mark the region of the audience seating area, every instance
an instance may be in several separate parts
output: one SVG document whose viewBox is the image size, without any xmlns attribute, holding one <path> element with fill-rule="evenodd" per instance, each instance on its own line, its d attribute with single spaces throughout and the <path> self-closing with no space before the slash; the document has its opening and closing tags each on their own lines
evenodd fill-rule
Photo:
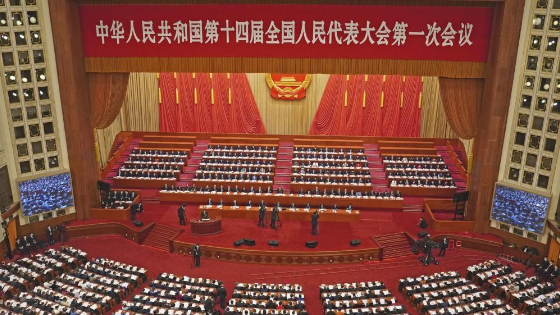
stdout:
<svg viewBox="0 0 560 315">
<path fill-rule="evenodd" d="M 123 315 L 136 314 L 173 314 L 177 315 L 190 314 L 206 314 L 206 310 L 212 310 L 217 296 L 217 291 L 222 285 L 221 281 L 208 279 L 196 278 L 191 278 L 187 276 L 178 276 L 166 273 L 162 273 L 156 279 L 151 281 L 148 286 L 142 289 L 141 293 L 136 295 L 129 301 L 123 302 L 122 308 L 115 313 Z"/>
<path fill-rule="evenodd" d="M 397 301 L 389 289 L 388 291 L 383 282 L 376 281 L 370 282 L 329 284 L 322 284 L 319 289 L 321 300 L 325 315 L 330 315 L 339 314 L 336 312 L 341 312 L 345 314 L 405 314 L 406 310 L 404 306 Z"/>
<path fill-rule="evenodd" d="M 231 315 L 268 314 L 306 315 L 305 306 L 305 298 L 302 292 L 302 287 L 297 284 L 253 284 L 237 283 L 231 298 L 223 314 Z"/>
</svg>

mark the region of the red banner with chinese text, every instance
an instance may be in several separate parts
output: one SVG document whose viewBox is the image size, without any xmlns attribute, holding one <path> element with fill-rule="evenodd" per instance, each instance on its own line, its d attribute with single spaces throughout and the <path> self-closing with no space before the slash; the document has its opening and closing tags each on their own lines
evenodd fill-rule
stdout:
<svg viewBox="0 0 560 315">
<path fill-rule="evenodd" d="M 487 61 L 494 9 L 486 7 L 426 6 L 365 6 L 307 5 L 80 5 L 81 27 L 85 57 L 263 57 L 286 58 L 349 58 L 458 61 L 483 62 Z"/>
</svg>

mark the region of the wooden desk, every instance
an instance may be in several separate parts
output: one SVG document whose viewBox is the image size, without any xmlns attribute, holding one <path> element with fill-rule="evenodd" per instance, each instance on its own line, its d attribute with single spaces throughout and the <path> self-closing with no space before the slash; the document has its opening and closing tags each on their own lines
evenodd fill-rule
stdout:
<svg viewBox="0 0 560 315">
<path fill-rule="evenodd" d="M 335 204 L 340 208 L 345 208 L 351 204 L 355 209 L 364 208 L 402 209 L 403 203 L 403 199 L 381 199 L 359 198 L 341 198 L 304 196 L 286 194 L 236 194 L 202 193 L 198 192 L 194 193 L 176 192 L 160 192 L 160 201 L 167 202 L 179 202 L 206 203 L 210 197 L 216 203 L 223 199 L 224 204 L 231 205 L 235 199 L 240 206 L 245 206 L 250 199 L 256 205 L 263 199 L 267 205 L 272 205 L 280 202 L 282 206 L 289 206 L 292 202 L 297 206 L 303 207 L 308 202 L 313 206 L 318 206 L 322 204 L 329 209 Z"/>
<path fill-rule="evenodd" d="M 173 179 L 127 179 L 113 178 L 113 187 L 119 187 L 123 188 L 127 187 L 134 188 L 157 188 L 161 189 L 166 183 L 169 187 L 176 184 L 176 179 L 172 178 Z"/>
<path fill-rule="evenodd" d="M 235 209 L 230 206 L 223 206 L 221 209 L 216 206 L 206 207 L 208 206 L 199 206 L 200 213 L 206 209 L 211 217 L 218 216 L 226 218 L 258 219 L 259 211 L 258 205 L 253 206 L 248 209 L 245 205 L 242 205 Z M 354 210 L 350 214 L 343 209 L 339 210 L 335 213 L 330 210 L 319 212 L 319 221 L 328 222 L 359 222 L 359 211 Z M 304 211 L 302 207 L 296 211 L 292 211 L 285 208 L 279 214 L 280 220 L 301 221 L 311 221 L 311 216 L 316 209 L 317 208 L 313 208 L 308 211 Z M 267 214 L 269 222 L 272 211 L 272 207 L 267 207 Z"/>
<path fill-rule="evenodd" d="M 426 148 L 434 148 L 434 142 L 432 141 L 390 141 L 380 140 L 378 143 L 379 147 L 406 147 L 411 148 L 415 147 Z"/>
<path fill-rule="evenodd" d="M 222 221 L 221 217 L 217 216 L 215 217 L 217 218 L 206 221 L 202 221 L 197 219 L 192 218 L 190 219 L 191 231 L 191 235 L 201 236 L 204 235 L 213 235 L 221 233 L 222 231 L 221 225 Z M 212 214 L 209 215 L 213 216 Z"/>
<path fill-rule="evenodd" d="M 329 190 L 333 189 L 338 190 L 339 187 L 343 192 L 345 188 L 349 193 L 351 190 L 358 191 L 370 191 L 373 187 L 371 183 L 370 184 L 356 185 L 344 183 L 339 183 L 335 184 L 331 183 L 296 183 L 292 182 L 290 185 L 290 190 L 293 192 L 299 192 L 302 188 L 306 193 L 308 189 L 309 190 L 314 191 L 316 187 L 322 192 L 324 188 Z"/>
<path fill-rule="evenodd" d="M 252 138 L 238 137 L 219 137 L 210 137 L 210 141 L 212 145 L 226 143 L 231 144 L 233 143 L 245 145 L 252 145 L 258 143 L 265 144 L 278 144 L 280 138 L 274 138 L 262 137 L 256 138 L 250 137 Z"/>
<path fill-rule="evenodd" d="M 416 196 L 437 197 L 441 197 L 452 198 L 456 192 L 456 188 L 446 188 L 424 187 L 406 187 L 390 186 L 391 190 L 395 191 L 399 190 L 402 196 Z"/>
<path fill-rule="evenodd" d="M 212 148 L 211 150 L 215 150 L 216 146 L 220 145 L 222 149 L 225 146 L 229 147 L 233 147 L 234 151 L 240 151 L 243 152 L 246 145 L 251 151 L 252 146 L 255 146 L 257 152 L 259 147 L 263 148 L 268 147 L 270 153 L 272 148 L 278 148 L 278 144 L 277 142 L 271 143 L 267 143 L 266 141 L 263 143 L 257 143 L 255 142 L 249 143 L 241 141 L 239 142 L 212 142 L 208 145 L 213 147 Z M 238 150 L 236 146 L 240 146 L 240 149 Z"/>
<path fill-rule="evenodd" d="M 152 148 L 160 149 L 165 148 L 179 148 L 183 149 L 183 150 L 192 148 L 195 144 L 191 142 L 167 142 L 147 141 L 143 141 L 139 143 L 139 147 L 137 147 L 141 149 Z"/>
<path fill-rule="evenodd" d="M 175 135 L 171 136 L 159 135 L 144 135 L 143 137 L 143 141 L 154 142 L 196 142 L 196 137 L 194 136 L 187 136 Z"/>
<path fill-rule="evenodd" d="M 383 155 L 393 155 L 412 154 L 424 156 L 437 155 L 437 151 L 434 147 L 429 148 L 415 147 L 380 147 L 379 150 L 382 156 Z"/>
<path fill-rule="evenodd" d="M 343 147 L 348 146 L 363 147 L 363 140 L 341 139 L 318 138 L 312 139 L 314 138 L 294 138 L 293 141 L 294 147 L 298 146 L 297 147 L 305 145 L 323 146 L 326 147 Z"/>
</svg>

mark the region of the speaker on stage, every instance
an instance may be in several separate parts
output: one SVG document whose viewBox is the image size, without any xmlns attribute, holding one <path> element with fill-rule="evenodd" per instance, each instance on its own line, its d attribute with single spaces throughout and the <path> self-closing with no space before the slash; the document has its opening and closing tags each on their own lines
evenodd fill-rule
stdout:
<svg viewBox="0 0 560 315">
<path fill-rule="evenodd" d="M 245 240 L 244 239 L 240 239 L 235 241 L 234 242 L 234 246 L 237 247 L 238 247 L 244 244 L 245 242 Z"/>
<path fill-rule="evenodd" d="M 269 242 L 269 246 L 273 247 L 277 247 L 279 246 L 279 242 L 276 240 L 270 240 Z"/>
<path fill-rule="evenodd" d="M 133 223 L 135 226 L 139 227 L 143 226 L 143 222 L 142 222 L 138 220 L 134 220 Z"/>
<path fill-rule="evenodd" d="M 350 246 L 357 246 L 361 244 L 361 240 L 357 239 L 352 240 L 350 242 Z"/>
<path fill-rule="evenodd" d="M 318 245 L 318 241 L 307 241 L 305 245 L 308 248 L 314 248 Z"/>
<path fill-rule="evenodd" d="M 251 239 L 244 239 L 244 244 L 248 246 L 255 246 L 256 244 L 255 240 Z"/>
</svg>

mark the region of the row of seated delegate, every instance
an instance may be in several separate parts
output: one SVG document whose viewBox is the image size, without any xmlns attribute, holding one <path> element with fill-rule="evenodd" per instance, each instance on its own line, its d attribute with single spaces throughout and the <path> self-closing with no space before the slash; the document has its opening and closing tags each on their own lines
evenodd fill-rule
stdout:
<svg viewBox="0 0 560 315">
<path fill-rule="evenodd" d="M 356 169 L 358 170 L 347 168 L 349 169 L 320 169 L 300 167 L 294 167 L 291 173 L 295 176 L 299 175 L 304 176 L 332 176 L 341 177 L 345 176 L 356 177 L 370 177 L 369 169 Z"/>
<path fill-rule="evenodd" d="M 203 158 L 200 163 L 200 165 L 205 166 L 235 166 L 258 167 L 271 167 L 275 166 L 276 160 L 268 159 L 229 159 L 207 158 Z"/>
<path fill-rule="evenodd" d="M 377 190 L 373 189 L 369 190 L 361 190 L 334 188 L 329 189 L 325 188 L 321 191 L 317 185 L 316 190 L 306 189 L 308 190 L 301 189 L 297 192 L 287 194 L 282 191 L 280 192 L 272 190 L 272 186 L 267 186 L 266 190 L 261 187 L 257 188 L 257 189 L 233 187 L 229 185 L 224 187 L 224 185 L 204 186 L 189 185 L 183 186 L 169 186 L 165 185 L 160 192 L 189 193 L 207 193 L 219 195 L 248 195 L 252 194 L 257 195 L 267 195 L 288 196 L 286 195 L 305 197 L 352 198 L 375 199 L 402 199 L 400 191 L 384 190 Z"/>
<path fill-rule="evenodd" d="M 297 284 L 293 284 L 237 283 L 231 298 L 223 314 L 233 315 L 242 314 L 240 315 L 251 314 L 276 314 L 299 315 L 306 315 L 305 304 L 305 298 L 302 292 L 302 287 Z"/>
<path fill-rule="evenodd" d="M 227 160 L 234 159 L 257 160 L 276 160 L 276 152 L 254 152 L 232 151 L 212 151 L 206 150 L 202 158 L 210 158 Z"/>
<path fill-rule="evenodd" d="M 121 190 L 111 190 L 106 197 L 102 197 L 101 202 L 101 208 L 110 209 L 124 209 L 129 207 L 135 200 L 139 195 L 137 191 Z"/>
<path fill-rule="evenodd" d="M 238 175 L 242 174 L 259 175 L 274 175 L 274 168 L 270 166 L 266 167 L 254 167 L 250 166 L 248 167 L 236 165 L 222 166 L 217 166 L 199 165 L 196 174 L 204 173 L 213 174 L 234 174 Z"/>
<path fill-rule="evenodd" d="M 371 179 L 369 175 L 364 176 L 360 175 L 340 175 L 342 176 L 334 175 L 327 175 L 300 175 L 292 176 L 291 183 L 306 183 L 322 185 L 322 184 L 337 185 L 335 184 L 350 185 L 371 185 Z"/>
<path fill-rule="evenodd" d="M 226 152 L 277 152 L 277 147 L 272 145 L 240 145 L 214 144 L 210 144 L 207 149 L 207 151 Z"/>
<path fill-rule="evenodd" d="M 397 171 L 395 172 L 387 172 L 387 178 L 392 179 L 400 180 L 405 179 L 413 180 L 417 179 L 438 180 L 451 180 L 453 179 L 451 175 L 448 171 L 440 172 L 418 171 Z"/>
<path fill-rule="evenodd" d="M 368 170 L 369 166 L 367 162 L 358 162 L 350 161 L 348 162 L 344 161 L 340 162 L 336 161 L 314 161 L 309 160 L 305 161 L 293 161 L 292 166 L 293 169 L 306 169 L 329 170 L 331 169 L 336 170 L 340 169 L 341 170 Z"/>
<path fill-rule="evenodd" d="M 514 310 L 502 300 L 497 298 L 492 298 L 489 292 L 476 285 L 471 280 L 461 277 L 458 272 L 453 271 L 449 272 L 442 272 L 431 275 L 426 275 L 414 278 L 404 278 L 399 281 L 399 287 L 401 291 L 410 301 L 419 312 L 430 315 L 459 314 L 484 314 L 488 313 L 499 314 L 512 314 Z"/>
<path fill-rule="evenodd" d="M 185 158 L 181 157 L 155 157 L 145 156 L 132 154 L 127 157 L 124 163 L 127 164 L 147 164 L 162 165 L 185 166 L 186 164 Z"/>
<path fill-rule="evenodd" d="M 364 155 L 346 154 L 334 154 L 330 153 L 324 154 L 313 154 L 305 153 L 307 154 L 301 153 L 294 153 L 292 160 L 297 161 L 334 161 L 343 162 L 341 161 L 350 162 L 366 162 L 368 158 Z"/>
<path fill-rule="evenodd" d="M 405 156 L 385 155 L 382 157 L 383 163 L 398 164 L 408 164 L 406 163 L 413 164 L 440 164 L 445 165 L 443 158 L 439 156 L 438 157 L 422 156 Z"/>
<path fill-rule="evenodd" d="M 379 281 L 369 281 L 371 282 L 349 283 L 327 284 L 320 285 L 319 290 L 321 301 L 323 306 L 324 314 L 328 315 L 343 314 L 405 314 L 406 310 L 404 306 L 397 301 L 390 290 L 386 289 L 385 284 Z"/>
<path fill-rule="evenodd" d="M 148 287 L 144 288 L 141 293 L 136 295 L 129 301 L 123 302 L 122 308 L 115 313 L 118 315 L 141 314 L 162 314 L 185 315 L 206 314 L 207 311 L 211 312 L 215 303 L 218 291 L 223 285 L 221 281 L 201 278 L 193 278 L 186 276 L 178 276 L 168 273 L 161 273 L 158 277 L 150 282 Z"/>
<path fill-rule="evenodd" d="M 152 149 L 148 150 L 144 149 L 136 148 L 131 151 L 129 156 L 136 157 L 154 157 L 171 158 L 175 157 L 176 158 L 188 158 L 188 151 L 184 150 L 172 150 Z"/>
<path fill-rule="evenodd" d="M 398 188 L 399 187 L 414 187 L 435 188 L 457 188 L 453 180 L 430 180 L 424 179 L 410 180 L 407 179 L 403 180 L 390 180 L 390 187 Z"/>
<path fill-rule="evenodd" d="M 306 146 L 296 146 L 292 149 L 294 153 L 305 153 L 314 154 L 318 153 L 320 154 L 324 153 L 324 154 L 328 153 L 333 154 L 353 154 L 364 155 L 364 148 L 352 148 L 332 147 L 328 147 Z"/>
<path fill-rule="evenodd" d="M 119 170 L 117 174 L 114 178 L 119 179 L 138 179 L 151 180 L 172 179 L 177 179 L 179 175 L 179 171 L 151 171 L 129 170 L 127 171 Z"/>
<path fill-rule="evenodd" d="M 269 174 L 255 174 L 243 173 L 239 174 L 233 173 L 224 173 L 206 172 L 198 173 L 198 171 L 192 181 L 198 181 L 211 180 L 219 183 L 222 182 L 249 182 L 272 183 L 274 178 Z"/>
<path fill-rule="evenodd" d="M 312 208 L 311 203 L 308 202 L 306 205 L 301 208 L 298 207 L 293 203 L 287 206 L 282 204 L 278 201 L 273 207 L 278 208 L 278 210 L 299 211 L 309 212 L 313 212 L 316 210 L 320 212 L 326 212 L 329 210 L 322 204 L 317 208 Z M 257 207 L 254 205 L 250 199 L 245 205 L 241 205 L 235 200 L 230 204 L 224 204 L 223 200 L 220 200 L 215 206 L 215 207 L 219 209 L 223 207 L 228 206 L 233 209 L 237 209 L 243 206 L 248 210 L 253 207 Z M 210 208 L 214 207 L 213 202 L 211 198 L 210 198 L 205 206 L 200 206 L 200 208 Z M 258 206 L 260 208 L 267 208 L 269 207 L 262 199 Z M 346 211 L 350 213 L 354 210 L 351 204 L 346 207 Z M 340 210 L 336 204 L 334 204 L 331 211 L 336 213 L 339 209 Z"/>
</svg>

